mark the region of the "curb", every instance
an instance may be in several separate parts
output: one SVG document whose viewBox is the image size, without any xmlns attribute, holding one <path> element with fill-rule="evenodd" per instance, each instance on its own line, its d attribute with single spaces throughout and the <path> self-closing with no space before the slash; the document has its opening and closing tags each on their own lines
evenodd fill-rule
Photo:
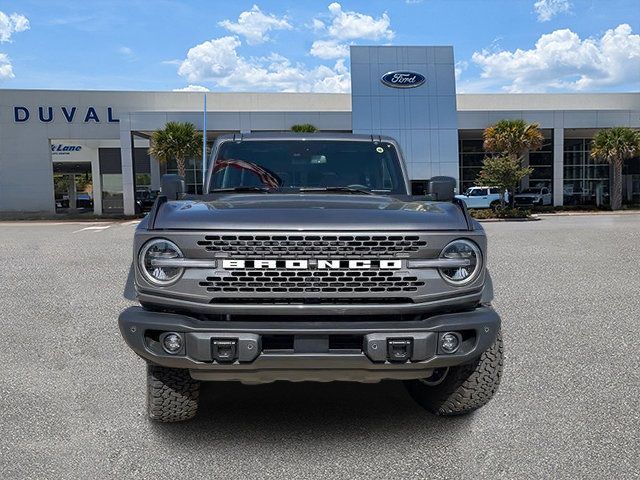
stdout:
<svg viewBox="0 0 640 480">
<path fill-rule="evenodd" d="M 474 219 L 477 221 L 483 223 L 487 223 L 508 222 L 519 222 L 538 221 L 542 220 L 536 216 L 532 216 L 527 218 L 500 218 L 478 219 Z"/>
<path fill-rule="evenodd" d="M 583 216 L 612 215 L 616 216 L 627 215 L 640 215 L 640 210 L 629 210 L 625 211 L 604 211 L 582 212 L 560 212 L 562 211 L 551 213 L 539 213 L 535 215 L 547 217 L 560 216 Z"/>
</svg>

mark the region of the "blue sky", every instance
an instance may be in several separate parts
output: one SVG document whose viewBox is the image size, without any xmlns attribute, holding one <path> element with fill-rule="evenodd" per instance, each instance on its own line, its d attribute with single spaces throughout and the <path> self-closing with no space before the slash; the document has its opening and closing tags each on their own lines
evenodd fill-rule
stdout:
<svg viewBox="0 0 640 480">
<path fill-rule="evenodd" d="M 343 92 L 349 89 L 348 45 L 378 44 L 407 45 L 454 45 L 459 92 L 575 92 L 640 90 L 640 7 L 637 0 L 586 1 L 574 0 L 450 0 L 284 1 L 126 1 L 22 0 L 0 2 L 0 88 L 92 89 L 109 90 L 171 90 L 184 88 L 217 91 L 302 91 Z"/>
</svg>

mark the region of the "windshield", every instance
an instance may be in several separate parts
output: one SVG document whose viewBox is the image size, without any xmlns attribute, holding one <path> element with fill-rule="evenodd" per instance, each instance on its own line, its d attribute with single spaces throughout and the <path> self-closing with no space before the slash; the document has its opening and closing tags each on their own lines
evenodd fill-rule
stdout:
<svg viewBox="0 0 640 480">
<path fill-rule="evenodd" d="M 246 140 L 241 142 L 228 141 L 221 144 L 213 169 L 209 191 L 228 189 L 254 189 L 258 191 L 277 191 L 283 193 L 296 193 L 301 190 L 336 189 L 343 187 L 380 193 L 406 194 L 404 179 L 396 150 L 392 144 L 362 141 L 328 140 Z"/>
<path fill-rule="evenodd" d="M 529 188 L 528 188 L 521 191 L 522 194 L 540 194 L 541 189 Z"/>
</svg>

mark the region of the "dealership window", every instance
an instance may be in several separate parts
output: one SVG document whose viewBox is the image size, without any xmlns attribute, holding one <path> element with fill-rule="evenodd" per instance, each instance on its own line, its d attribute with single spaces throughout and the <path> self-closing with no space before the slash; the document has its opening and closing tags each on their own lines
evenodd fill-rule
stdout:
<svg viewBox="0 0 640 480">
<path fill-rule="evenodd" d="M 480 172 L 485 157 L 491 155 L 491 152 L 485 152 L 482 139 L 474 138 L 469 138 L 465 139 L 460 139 L 460 144 L 459 148 L 460 156 L 460 187 L 462 192 L 475 185 L 475 181 Z"/>
<path fill-rule="evenodd" d="M 460 157 L 460 180 L 462 192 L 475 185 L 475 181 L 483 165 L 483 161 L 485 157 L 495 155 L 495 152 L 488 152 L 484 150 L 481 130 L 469 130 L 465 131 L 460 131 L 459 153 Z M 529 153 L 529 164 L 534 170 L 529 179 L 529 185 L 533 187 L 536 186 L 551 188 L 553 181 L 553 136 L 551 130 L 542 130 L 545 137 L 544 142 L 540 150 Z"/>
<path fill-rule="evenodd" d="M 118 214 L 123 213 L 124 209 L 123 202 L 123 189 L 120 148 L 99 148 L 98 152 L 100 167 L 102 195 L 102 206 L 104 214 Z"/>
<path fill-rule="evenodd" d="M 55 207 L 56 213 L 81 213 L 92 212 L 94 208 L 93 199 L 93 183 L 91 162 L 87 161 L 82 161 L 72 162 L 67 161 L 63 162 L 53 162 L 53 176 Z"/>
<path fill-rule="evenodd" d="M 546 135 L 542 146 L 539 150 L 529 152 L 529 166 L 534 169 L 529 178 L 529 187 L 546 187 L 551 189 L 553 182 L 553 178 L 554 174 L 553 169 L 553 142 L 552 133 L 550 133 L 548 139 Z"/>
<path fill-rule="evenodd" d="M 185 185 L 188 194 L 202 194 L 203 177 L 202 172 L 202 157 L 192 158 L 187 159 L 185 167 Z M 165 165 L 161 165 L 161 174 L 178 174 L 177 165 L 174 159 Z M 207 159 L 209 158 L 215 139 L 219 134 L 230 133 L 228 132 L 208 132 L 207 151 Z"/>
<path fill-rule="evenodd" d="M 609 164 L 592 159 L 590 155 L 591 138 L 570 138 L 564 140 L 564 205 L 581 204 L 598 204 L 609 203 L 609 188 L 610 168 Z"/>
<path fill-rule="evenodd" d="M 202 158 L 189 158 L 185 163 L 185 183 L 188 194 L 202 194 Z M 167 162 L 164 173 L 173 174 L 178 174 L 177 165 L 176 160 Z"/>
<path fill-rule="evenodd" d="M 623 167 L 623 202 L 638 205 L 640 204 L 640 156 L 626 161 Z"/>
</svg>

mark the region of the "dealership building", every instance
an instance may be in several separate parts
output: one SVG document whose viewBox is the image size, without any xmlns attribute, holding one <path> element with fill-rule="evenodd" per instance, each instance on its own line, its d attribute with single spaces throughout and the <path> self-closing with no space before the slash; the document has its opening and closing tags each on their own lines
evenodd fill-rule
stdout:
<svg viewBox="0 0 640 480">
<path fill-rule="evenodd" d="M 590 141 L 599 129 L 617 126 L 640 128 L 640 93 L 566 94 L 456 94 L 453 47 L 447 46 L 360 46 L 351 48 L 351 94 L 291 93 L 207 93 L 206 127 L 209 146 L 220 134 L 289 130 L 293 124 L 310 123 L 322 131 L 388 135 L 399 140 L 412 180 L 441 175 L 456 177 L 461 191 L 473 184 L 486 154 L 482 147 L 482 130 L 500 119 L 521 119 L 539 124 L 546 139 L 542 148 L 523 158 L 534 170 L 522 187 L 546 186 L 552 190 L 554 204 L 607 202 L 611 167 L 594 161 L 589 157 Z M 202 129 L 204 123 L 203 92 L 56 91 L 52 90 L 0 90 L 0 213 L 92 211 L 96 214 L 134 214 L 143 196 L 159 188 L 161 174 L 175 172 L 175 164 L 162 164 L 147 155 L 150 135 L 170 121 L 187 121 Z M 624 166 L 623 197 L 627 203 L 640 203 L 640 163 L 637 159 Z M 202 168 L 200 159 L 189 160 L 186 181 L 191 192 L 201 192 Z"/>
</svg>

